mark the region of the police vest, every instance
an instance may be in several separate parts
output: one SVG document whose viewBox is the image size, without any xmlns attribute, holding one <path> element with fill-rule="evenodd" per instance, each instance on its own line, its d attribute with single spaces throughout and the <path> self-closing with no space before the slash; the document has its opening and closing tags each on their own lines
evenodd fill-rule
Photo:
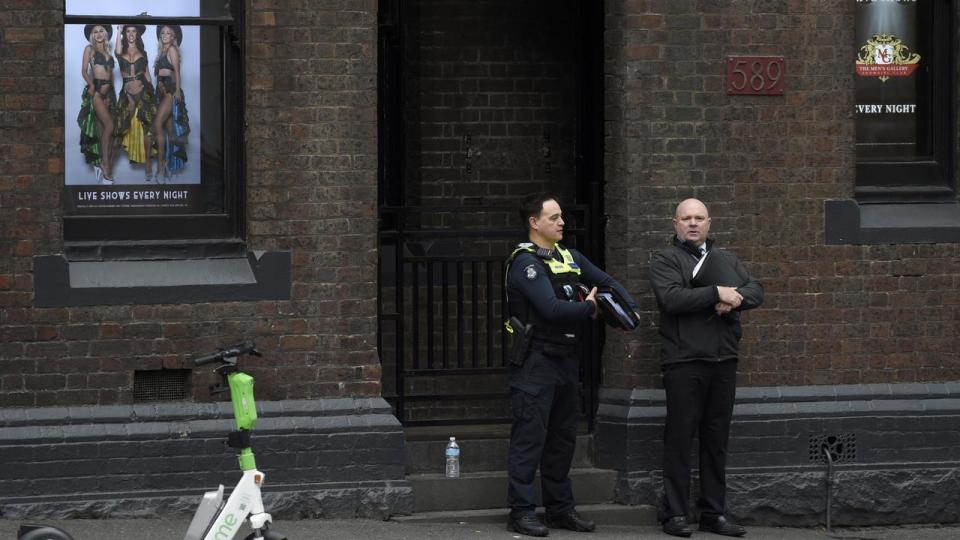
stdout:
<svg viewBox="0 0 960 540">
<path fill-rule="evenodd" d="M 521 243 L 511 254 L 506 263 L 505 278 L 505 286 L 509 290 L 507 282 L 512 264 L 518 255 L 525 252 L 534 254 L 540 264 L 541 269 L 545 269 L 556 297 L 563 301 L 577 301 L 578 288 L 581 271 L 570 251 L 556 243 L 554 251 L 540 248 L 531 243 Z M 523 294 L 507 292 L 509 315 L 515 316 L 525 323 L 534 325 L 534 339 L 556 343 L 567 344 L 575 343 L 579 340 L 580 324 L 562 325 L 546 322 Z M 559 254 L 560 260 L 554 257 Z"/>
</svg>

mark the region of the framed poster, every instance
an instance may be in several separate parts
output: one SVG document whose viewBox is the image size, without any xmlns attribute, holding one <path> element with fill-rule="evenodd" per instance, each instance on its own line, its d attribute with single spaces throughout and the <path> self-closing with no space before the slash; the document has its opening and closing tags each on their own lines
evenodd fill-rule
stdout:
<svg viewBox="0 0 960 540">
<path fill-rule="evenodd" d="M 64 25 L 64 62 L 65 212 L 72 215 L 159 214 L 195 213 L 202 210 L 203 158 L 201 143 L 203 104 L 201 97 L 201 26 L 169 23 L 150 24 L 150 17 L 167 18 L 200 16 L 200 0 L 144 0 L 125 2 L 106 0 L 66 0 L 66 15 L 91 20 L 104 16 L 105 21 Z"/>
<path fill-rule="evenodd" d="M 923 81 L 920 76 L 926 60 L 919 34 L 918 0 L 856 0 L 856 35 L 857 57 L 855 63 L 856 156 L 859 161 L 917 160 L 924 153 L 922 131 L 923 126 L 918 123 L 929 106 L 928 100 L 921 99 Z"/>
</svg>

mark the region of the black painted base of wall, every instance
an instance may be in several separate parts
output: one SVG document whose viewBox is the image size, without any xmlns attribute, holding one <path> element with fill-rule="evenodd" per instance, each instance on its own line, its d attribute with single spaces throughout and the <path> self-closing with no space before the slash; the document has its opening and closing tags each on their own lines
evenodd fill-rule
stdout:
<svg viewBox="0 0 960 540">
<path fill-rule="evenodd" d="M 384 482 L 338 482 L 297 485 L 269 485 L 269 478 L 262 494 L 265 506 L 272 517 L 284 519 L 344 518 L 367 518 L 384 520 L 394 515 L 408 515 L 414 512 L 412 487 L 408 481 Z M 154 518 L 193 514 L 203 494 L 201 490 L 161 493 L 140 491 L 121 493 L 74 494 L 55 496 L 5 499 L 0 508 L 0 517 L 7 520 L 46 519 Z"/>
<path fill-rule="evenodd" d="M 728 467 L 728 509 L 733 516 L 744 523 L 791 526 L 813 526 L 825 524 L 828 467 L 822 449 L 829 448 L 835 463 L 831 510 L 831 525 L 844 526 L 926 523 L 952 523 L 960 521 L 960 500 L 950 494 L 960 493 L 960 383 L 824 386 L 739 389 L 730 440 Z M 662 389 L 605 389 L 601 391 L 596 440 L 600 466 L 621 471 L 616 491 L 617 502 L 659 506 L 662 490 L 660 466 L 665 405 Z"/>
<path fill-rule="evenodd" d="M 229 490 L 241 477 L 234 450 L 225 445 L 226 434 L 234 427 L 229 403 L 204 404 L 180 403 L 173 404 L 0 410 L 0 475 L 4 480 L 4 496 L 0 502 L 0 515 L 3 519 L 141 517 L 192 513 L 202 494 L 222 483 Z M 262 494 L 268 511 L 280 518 L 357 517 L 384 519 L 392 515 L 413 513 L 412 485 L 404 479 L 405 442 L 401 426 L 383 399 L 334 399 L 258 403 L 259 420 L 252 437 L 258 468 L 267 474 Z"/>
</svg>

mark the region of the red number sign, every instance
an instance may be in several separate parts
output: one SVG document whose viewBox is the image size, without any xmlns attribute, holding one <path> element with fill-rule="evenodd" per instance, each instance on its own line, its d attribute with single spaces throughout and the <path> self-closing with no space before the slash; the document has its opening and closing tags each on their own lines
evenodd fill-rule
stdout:
<svg viewBox="0 0 960 540">
<path fill-rule="evenodd" d="M 728 56 L 726 70 L 727 95 L 782 95 L 784 91 L 784 60 L 782 56 Z"/>
</svg>

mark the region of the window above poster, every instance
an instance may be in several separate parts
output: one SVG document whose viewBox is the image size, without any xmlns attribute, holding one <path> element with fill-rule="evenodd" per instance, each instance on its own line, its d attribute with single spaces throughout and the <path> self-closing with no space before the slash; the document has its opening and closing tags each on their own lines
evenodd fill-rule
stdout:
<svg viewBox="0 0 960 540">
<path fill-rule="evenodd" d="M 135 12 L 136 8 L 143 6 L 143 11 L 137 13 L 144 16 L 165 17 L 177 17 L 232 18 L 234 14 L 232 5 L 239 2 L 222 1 L 192 0 L 182 1 L 174 0 L 161 2 L 145 2 L 129 1 L 124 3 L 122 16 L 127 16 Z M 65 0 L 64 16 L 101 16 L 116 8 L 121 3 L 114 0 Z"/>
</svg>

